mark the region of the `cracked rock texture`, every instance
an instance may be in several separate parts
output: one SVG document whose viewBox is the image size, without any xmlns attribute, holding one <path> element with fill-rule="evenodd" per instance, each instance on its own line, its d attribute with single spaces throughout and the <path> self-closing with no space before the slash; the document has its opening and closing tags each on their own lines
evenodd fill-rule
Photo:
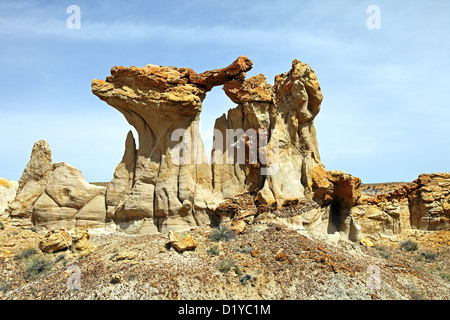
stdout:
<svg viewBox="0 0 450 320">
<path fill-rule="evenodd" d="M 450 222 L 450 173 L 435 173 L 433 174 L 421 174 L 415 182 L 418 186 L 416 190 L 409 196 L 410 201 L 409 205 L 411 217 L 411 225 L 416 228 L 422 230 L 431 230 L 442 229 L 448 226 Z"/>
</svg>

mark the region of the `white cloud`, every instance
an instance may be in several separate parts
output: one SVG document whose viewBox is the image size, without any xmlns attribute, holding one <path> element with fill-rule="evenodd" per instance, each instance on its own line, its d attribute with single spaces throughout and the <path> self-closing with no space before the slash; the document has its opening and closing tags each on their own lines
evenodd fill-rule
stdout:
<svg viewBox="0 0 450 320">
<path fill-rule="evenodd" d="M 181 19 L 175 24 L 166 24 L 155 21 L 143 21 L 136 19 L 123 18 L 119 20 L 111 19 L 99 13 L 94 16 L 85 14 L 81 5 L 81 30 L 69 30 L 66 26 L 66 19 L 70 16 L 61 8 L 50 7 L 27 1 L 6 7 L 0 14 L 0 36 L 19 38 L 42 37 L 80 41 L 103 41 L 107 42 L 116 41 L 132 42 L 153 40 L 164 41 L 180 44 L 201 44 L 231 46 L 243 45 L 249 48 L 265 47 L 274 50 L 284 50 L 298 48 L 320 49 L 321 51 L 332 50 L 338 52 L 347 52 L 359 50 L 359 45 L 341 39 L 331 32 L 323 32 L 324 30 L 333 31 L 329 21 L 320 25 L 313 33 L 300 24 L 295 26 L 287 25 L 282 20 L 278 25 L 267 26 L 261 18 L 255 25 L 245 27 L 225 23 L 203 24 L 199 21 Z M 265 10 L 259 9 L 262 15 L 270 14 Z"/>
</svg>

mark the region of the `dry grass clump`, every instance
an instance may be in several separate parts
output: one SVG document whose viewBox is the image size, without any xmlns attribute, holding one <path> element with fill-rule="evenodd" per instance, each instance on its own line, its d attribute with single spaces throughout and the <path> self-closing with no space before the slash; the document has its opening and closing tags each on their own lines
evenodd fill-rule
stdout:
<svg viewBox="0 0 450 320">
<path fill-rule="evenodd" d="M 411 240 L 406 240 L 400 244 L 400 248 L 403 250 L 410 251 L 414 251 L 418 250 L 418 245 L 415 241 Z"/>
<path fill-rule="evenodd" d="M 214 228 L 211 232 L 209 236 L 209 239 L 214 242 L 218 242 L 220 241 L 224 242 L 228 242 L 231 240 L 236 238 L 236 233 L 231 229 L 221 224 L 218 228 Z"/>
<path fill-rule="evenodd" d="M 43 273 L 46 273 L 50 271 L 53 265 L 52 261 L 48 258 L 42 255 L 34 254 L 36 255 L 31 256 L 25 263 L 25 276 L 28 278 L 37 276 Z"/>
</svg>

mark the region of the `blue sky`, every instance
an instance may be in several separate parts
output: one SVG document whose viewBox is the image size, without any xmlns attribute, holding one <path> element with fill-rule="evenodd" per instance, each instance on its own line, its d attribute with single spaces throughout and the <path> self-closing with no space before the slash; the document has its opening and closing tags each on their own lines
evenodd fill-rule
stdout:
<svg viewBox="0 0 450 320">
<path fill-rule="evenodd" d="M 263 73 L 271 84 L 276 75 L 289 70 L 294 58 L 307 63 L 316 71 L 324 96 L 322 108 L 315 121 L 322 160 L 328 170 L 342 170 L 361 178 L 363 182 L 412 181 L 422 172 L 449 172 L 450 146 L 450 7 L 449 1 L 317 1 L 106 1 L 0 1 L 0 111 L 1 123 L 0 154 L 0 177 L 18 180 L 28 161 L 33 143 L 41 138 L 49 141 L 54 162 L 65 161 L 80 169 L 88 181 L 110 181 L 123 153 L 126 134 L 131 128 L 120 113 L 91 94 L 90 85 L 91 79 L 104 79 L 112 66 L 118 65 L 143 67 L 148 64 L 194 68 L 197 72 L 224 67 L 241 55 L 247 55 L 255 64 L 248 77 Z M 214 88 L 204 102 L 201 118 L 202 131 L 206 137 L 216 118 L 235 106 L 219 88 Z M 78 5 L 81 11 L 81 28 L 70 30 L 66 25 L 69 5 Z M 370 30 L 365 23 L 370 16 L 366 10 L 371 4 L 380 7 L 381 29 Z"/>
</svg>

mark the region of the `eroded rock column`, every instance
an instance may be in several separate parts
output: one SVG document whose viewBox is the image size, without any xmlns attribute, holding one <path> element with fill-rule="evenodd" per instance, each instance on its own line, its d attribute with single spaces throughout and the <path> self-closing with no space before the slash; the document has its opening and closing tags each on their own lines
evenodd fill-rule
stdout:
<svg viewBox="0 0 450 320">
<path fill-rule="evenodd" d="M 322 95 L 319 83 L 314 71 L 306 64 L 294 59 L 291 71 L 276 76 L 274 86 L 267 84 L 266 79 L 263 75 L 255 76 L 247 80 L 237 80 L 225 83 L 224 88 L 225 92 L 238 106 L 216 121 L 216 128 L 223 132 L 230 129 L 257 130 L 258 134 L 258 164 L 232 165 L 216 165 L 214 170 L 215 188 L 221 190 L 224 197 L 228 198 L 234 195 L 238 189 L 248 191 L 259 190 L 258 199 L 263 204 L 271 204 L 275 201 L 281 205 L 287 200 L 302 199 L 306 194 L 311 192 L 313 171 L 316 166 L 321 166 L 314 123 L 314 119 L 320 110 Z M 267 139 L 267 144 L 259 144 Z M 263 133 L 268 137 L 260 137 Z"/>
</svg>

